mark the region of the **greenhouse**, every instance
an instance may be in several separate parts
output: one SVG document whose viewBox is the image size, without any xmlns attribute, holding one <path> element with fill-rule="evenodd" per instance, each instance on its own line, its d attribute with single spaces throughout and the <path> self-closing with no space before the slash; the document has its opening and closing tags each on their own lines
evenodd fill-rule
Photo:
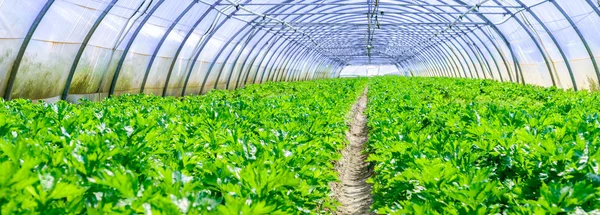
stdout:
<svg viewBox="0 0 600 215">
<path fill-rule="evenodd" d="M 131 0 L 0 0 L 0 214 L 399 214 L 600 214 L 600 0 Z"/>
</svg>

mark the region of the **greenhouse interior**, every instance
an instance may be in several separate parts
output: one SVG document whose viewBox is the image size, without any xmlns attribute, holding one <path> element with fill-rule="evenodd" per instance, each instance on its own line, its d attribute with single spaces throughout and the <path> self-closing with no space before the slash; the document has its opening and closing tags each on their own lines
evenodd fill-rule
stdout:
<svg viewBox="0 0 600 215">
<path fill-rule="evenodd" d="M 600 214 L 600 0 L 0 0 L 0 214 L 430 214 Z"/>
</svg>

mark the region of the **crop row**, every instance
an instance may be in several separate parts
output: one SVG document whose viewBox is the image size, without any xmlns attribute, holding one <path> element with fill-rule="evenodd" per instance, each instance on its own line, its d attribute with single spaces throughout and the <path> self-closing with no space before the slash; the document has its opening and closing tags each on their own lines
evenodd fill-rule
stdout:
<svg viewBox="0 0 600 215">
<path fill-rule="evenodd" d="M 369 160 L 375 164 L 375 175 L 368 181 L 374 184 L 374 208 L 378 213 L 395 214 L 548 214 L 590 212 L 600 208 L 600 176 L 598 170 L 600 159 L 600 123 L 597 118 L 600 107 L 600 94 L 565 92 L 558 89 L 537 87 L 477 80 L 433 78 L 377 78 L 370 81 L 368 113 L 370 132 L 367 152 L 371 153 Z"/>
<path fill-rule="evenodd" d="M 345 147 L 346 114 L 367 83 L 361 79 L 254 85 L 238 91 L 214 91 L 204 96 L 186 97 L 181 99 L 139 95 L 118 97 L 100 102 L 84 102 L 75 105 L 62 102 L 55 104 L 33 104 L 29 101 L 21 100 L 0 103 L 0 200 L 1 214 L 31 213 L 38 214 L 130 214 L 134 213 L 159 214 L 276 214 L 329 213 L 335 206 L 335 202 L 330 196 L 329 184 L 337 178 L 331 161 L 339 159 L 337 151 Z"/>
<path fill-rule="evenodd" d="M 346 114 L 367 83 L 366 79 L 338 79 L 322 81 L 255 85 L 236 91 L 213 91 L 206 95 L 179 99 L 139 95 L 118 97 L 99 102 L 36 104 L 23 100 L 0 102 L 0 214 L 135 214 L 286 214 L 333 213 L 337 204 L 331 195 L 329 184 L 338 179 L 331 162 L 340 159 L 339 151 L 345 146 Z M 599 94 L 565 92 L 560 90 L 487 81 L 459 79 L 382 77 L 369 80 L 368 124 L 370 128 L 367 152 L 376 172 L 368 181 L 373 184 L 374 210 L 384 214 L 534 214 L 593 211 L 600 206 L 600 176 L 598 171 L 600 156 Z"/>
</svg>

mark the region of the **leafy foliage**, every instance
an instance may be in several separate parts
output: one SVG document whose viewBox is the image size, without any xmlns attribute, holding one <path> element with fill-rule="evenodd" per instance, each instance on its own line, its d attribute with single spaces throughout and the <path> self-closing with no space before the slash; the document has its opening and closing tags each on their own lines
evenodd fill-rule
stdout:
<svg viewBox="0 0 600 215">
<path fill-rule="evenodd" d="M 436 78 L 405 78 L 386 77 L 373 79 L 370 83 L 368 112 L 370 132 L 368 152 L 372 153 L 369 160 L 375 163 L 375 175 L 368 181 L 374 184 L 374 208 L 380 214 L 547 214 L 597 212 L 600 207 L 600 176 L 598 170 L 600 159 L 600 124 L 598 117 L 600 106 L 599 94 L 592 94 L 585 92 L 565 92 L 555 88 L 544 88 L 496 82 L 492 81 Z"/>
<path fill-rule="evenodd" d="M 186 97 L 182 99 L 137 95 L 117 97 L 100 102 L 84 102 L 77 105 L 60 102 L 56 104 L 33 104 L 29 101 L 21 100 L 0 103 L 0 214 L 40 213 L 45 214 L 131 214 L 135 213 L 170 214 L 287 214 L 329 213 L 335 207 L 335 201 L 329 197 L 329 183 L 338 180 L 331 161 L 339 159 L 338 151 L 345 146 L 345 115 L 366 84 L 365 79 L 344 79 L 346 80 L 267 84 L 252 86 L 236 91 L 213 91 L 204 96 Z"/>
<path fill-rule="evenodd" d="M 338 151 L 345 147 L 346 114 L 367 83 L 366 79 L 339 79 L 310 82 L 262 84 L 235 91 L 215 91 L 203 96 L 186 97 L 181 99 L 138 95 L 117 97 L 100 102 L 37 104 L 22 99 L 0 103 L 0 214 L 133 214 L 324 214 L 333 212 L 337 203 L 331 198 L 329 184 L 338 179 L 331 162 L 340 158 Z M 369 80 L 369 160 L 375 164 L 375 175 L 368 181 L 374 184 L 374 209 L 379 213 L 388 214 L 548 214 L 600 212 L 600 175 L 598 171 L 600 156 L 599 94 L 583 92 L 566 92 L 553 88 L 543 88 L 480 80 L 381 77 Z"/>
</svg>

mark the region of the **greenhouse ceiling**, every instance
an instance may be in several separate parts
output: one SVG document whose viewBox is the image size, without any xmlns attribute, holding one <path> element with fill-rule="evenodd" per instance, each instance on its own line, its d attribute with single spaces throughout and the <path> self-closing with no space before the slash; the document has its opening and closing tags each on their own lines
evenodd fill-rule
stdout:
<svg viewBox="0 0 600 215">
<path fill-rule="evenodd" d="M 24 98 L 54 101 L 62 99 L 72 101 L 82 98 L 97 100 L 108 96 L 129 93 L 142 93 L 172 96 L 200 94 L 212 89 L 235 89 L 248 84 L 272 81 L 291 81 L 338 77 L 343 68 L 350 65 L 394 65 L 403 74 L 409 76 L 438 76 L 493 79 L 578 90 L 598 87 L 600 78 L 600 16 L 599 1 L 593 0 L 340 0 L 271 1 L 257 0 L 0 0 L 0 95 L 5 99 Z"/>
</svg>

